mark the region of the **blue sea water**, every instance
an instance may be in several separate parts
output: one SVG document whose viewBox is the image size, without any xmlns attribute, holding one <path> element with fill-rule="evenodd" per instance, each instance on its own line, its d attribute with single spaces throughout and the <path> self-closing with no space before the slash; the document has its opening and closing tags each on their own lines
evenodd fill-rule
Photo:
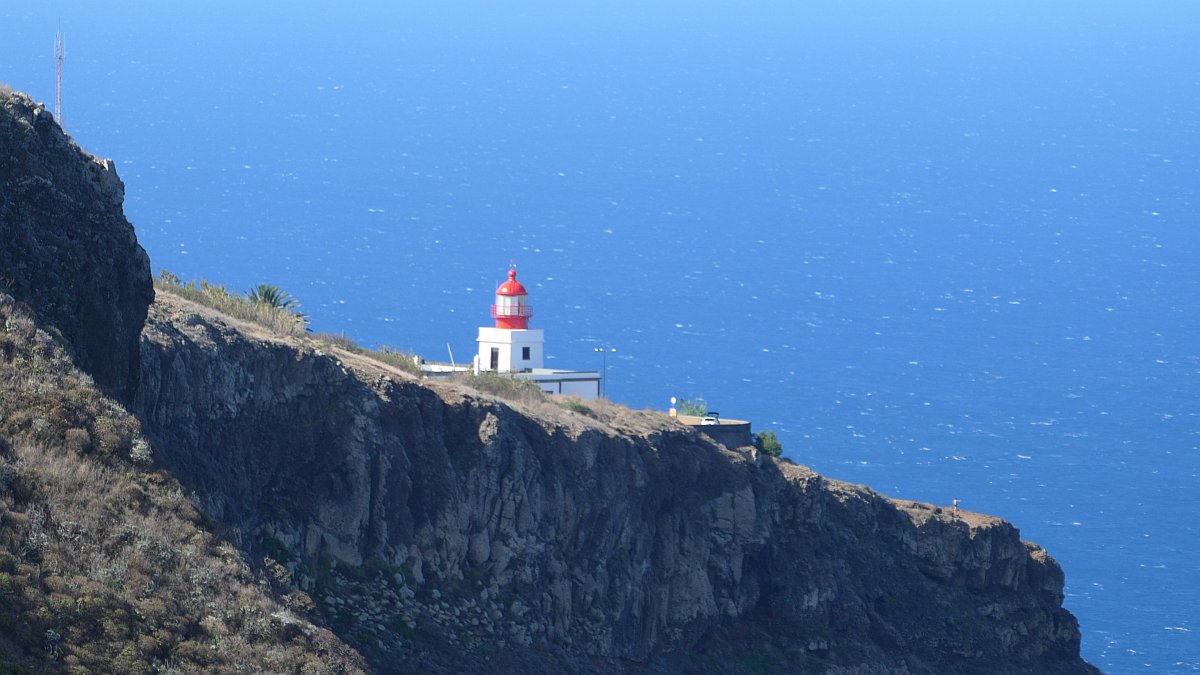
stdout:
<svg viewBox="0 0 1200 675">
<path fill-rule="evenodd" d="M 296 294 L 320 331 L 344 331 L 359 341 L 465 360 L 510 261 L 528 287 L 553 366 L 598 369 L 597 345 L 619 350 L 608 360 L 609 395 L 636 407 L 666 408 L 669 396 L 702 397 L 723 413 L 778 432 L 788 456 L 830 476 L 866 484 L 888 495 L 962 506 L 1010 519 L 1061 562 L 1067 573 L 1067 607 L 1081 620 L 1084 656 L 1108 673 L 1200 673 L 1200 230 L 1200 5 L 1193 2 L 952 2 L 680 3 L 449 2 L 433 7 L 386 3 L 261 3 L 250 8 L 225 0 L 201 5 L 55 2 L 0 6 L 0 80 L 53 105 L 53 32 L 66 33 L 64 115 L 67 128 L 86 149 L 115 159 L 127 186 L 126 210 L 154 266 L 243 288 L 270 281 Z"/>
</svg>

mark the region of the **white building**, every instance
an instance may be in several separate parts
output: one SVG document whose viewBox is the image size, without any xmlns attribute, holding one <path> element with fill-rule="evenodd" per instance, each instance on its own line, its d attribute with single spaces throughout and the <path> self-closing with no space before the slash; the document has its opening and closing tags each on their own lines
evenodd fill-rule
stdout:
<svg viewBox="0 0 1200 675">
<path fill-rule="evenodd" d="M 529 328 L 529 321 L 533 314 L 525 287 L 516 280 L 516 271 L 514 267 L 508 271 L 508 280 L 498 287 L 491 314 L 495 321 L 494 326 L 479 327 L 477 339 L 478 349 L 473 361 L 473 369 L 476 374 L 486 371 L 513 375 L 536 382 L 544 392 L 593 400 L 599 397 L 601 377 L 598 371 L 575 371 L 544 368 L 544 330 Z"/>
</svg>

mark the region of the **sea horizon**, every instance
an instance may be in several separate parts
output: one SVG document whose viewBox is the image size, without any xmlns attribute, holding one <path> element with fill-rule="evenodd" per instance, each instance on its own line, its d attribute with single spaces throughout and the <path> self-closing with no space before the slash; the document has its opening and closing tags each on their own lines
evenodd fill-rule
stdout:
<svg viewBox="0 0 1200 675">
<path fill-rule="evenodd" d="M 315 4 L 239 7 L 221 1 L 205 8 L 45 5 L 0 9 L 10 37 L 0 48 L 0 81 L 54 107 L 54 32 L 65 35 L 63 122 L 68 133 L 88 152 L 113 159 L 126 186 L 126 212 L 154 268 L 243 290 L 269 282 L 296 296 L 315 331 L 343 333 L 365 345 L 410 350 L 432 360 L 469 361 L 496 287 L 515 263 L 546 338 L 547 366 L 599 371 L 606 346 L 609 397 L 632 407 L 666 410 L 671 397 L 702 398 L 717 411 L 778 434 L 787 457 L 831 477 L 865 485 L 892 497 L 950 505 L 1007 518 L 1064 565 L 1068 609 L 1080 619 L 1084 657 L 1108 674 L 1200 672 L 1197 495 L 1200 491 L 1199 298 L 1200 64 L 1200 7 L 1180 2 L 978 6 L 923 1 L 903 7 L 865 2 L 735 8 L 709 3 L 579 8 L 532 1 L 505 6 L 476 2 L 421 9 L 367 2 L 350 12 Z"/>
</svg>

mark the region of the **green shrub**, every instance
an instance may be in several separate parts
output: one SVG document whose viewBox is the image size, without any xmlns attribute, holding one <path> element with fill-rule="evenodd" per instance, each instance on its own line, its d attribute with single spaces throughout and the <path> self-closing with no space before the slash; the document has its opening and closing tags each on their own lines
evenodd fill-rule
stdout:
<svg viewBox="0 0 1200 675">
<path fill-rule="evenodd" d="M 563 407 L 574 412 L 582 414 L 590 417 L 594 417 L 595 413 L 593 409 L 588 406 L 578 399 L 571 398 L 563 400 Z"/>
<path fill-rule="evenodd" d="M 246 299 L 253 303 L 264 304 L 275 308 L 286 309 L 295 312 L 299 307 L 299 302 L 290 294 L 271 284 L 260 284 L 246 293 Z"/>
<path fill-rule="evenodd" d="M 754 437 L 754 443 L 756 448 L 761 452 L 774 457 L 779 457 L 782 453 L 782 446 L 775 433 L 769 430 L 757 432 Z"/>
<path fill-rule="evenodd" d="M 686 398 L 679 401 L 677 409 L 679 414 L 698 417 L 704 417 L 708 411 L 708 404 L 703 398 L 698 397 L 694 398 Z"/>
</svg>

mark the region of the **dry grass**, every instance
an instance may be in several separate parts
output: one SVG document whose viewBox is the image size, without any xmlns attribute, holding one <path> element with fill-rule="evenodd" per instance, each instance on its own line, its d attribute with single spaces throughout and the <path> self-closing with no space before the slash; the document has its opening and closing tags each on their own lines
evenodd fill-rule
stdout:
<svg viewBox="0 0 1200 675">
<path fill-rule="evenodd" d="M 510 375 L 488 372 L 484 371 L 477 375 L 468 372 L 455 374 L 449 380 L 479 392 L 484 393 L 512 402 L 531 407 L 547 401 L 548 397 L 535 382 Z"/>
<path fill-rule="evenodd" d="M 544 393 L 536 383 L 513 375 L 484 372 L 477 375 L 467 372 L 450 375 L 449 381 L 473 391 L 490 395 L 511 402 L 534 408 L 554 398 Z M 345 334 L 318 333 L 310 336 L 309 343 L 322 348 L 335 348 L 396 368 L 413 375 L 422 376 L 418 357 L 412 352 L 400 350 L 385 346 L 379 349 L 370 349 L 362 347 Z"/>
<path fill-rule="evenodd" d="M 306 333 L 306 317 L 289 309 L 276 307 L 252 301 L 246 297 L 232 293 L 222 285 L 211 284 L 203 280 L 184 283 L 175 275 L 163 269 L 155 283 L 155 289 L 196 303 L 222 314 L 267 328 L 273 334 L 282 337 L 304 338 L 303 344 L 311 348 L 330 350 L 336 349 L 380 363 L 418 377 L 422 375 L 418 357 L 412 352 L 385 346 L 378 349 L 364 348 L 344 333 Z M 450 381 L 474 391 L 486 394 L 533 409 L 546 409 L 545 404 L 553 398 L 544 393 L 535 382 L 509 375 L 485 372 L 478 375 L 462 373 L 451 376 Z M 575 404 L 574 408 L 566 408 L 591 417 L 594 413 L 589 405 Z M 556 410 L 567 404 L 561 399 L 552 404 Z"/>
<path fill-rule="evenodd" d="M 444 381 L 450 388 L 430 379 L 429 384 L 444 395 L 454 390 L 459 396 L 469 392 L 488 395 L 518 406 L 525 412 L 550 424 L 597 426 L 632 434 L 654 433 L 674 426 L 664 413 L 653 411 L 638 411 L 604 400 L 583 401 L 547 394 L 534 382 L 510 375 L 485 372 L 477 375 L 467 372 L 454 375 Z M 394 369 L 419 378 L 423 375 L 415 353 L 386 346 L 376 349 L 364 348 L 345 333 L 304 333 L 296 329 L 286 310 L 262 317 L 251 313 L 270 309 L 229 293 L 225 288 L 202 281 L 184 284 L 165 270 L 156 284 L 157 289 L 236 319 L 241 319 L 266 328 L 280 338 L 301 338 L 292 346 L 340 353 L 367 378 L 372 367 L 387 366 L 382 372 Z"/>
<path fill-rule="evenodd" d="M 354 672 L 355 666 L 333 653 L 319 633 L 311 638 L 282 624 L 284 606 L 260 587 L 254 571 L 238 550 L 206 530 L 205 520 L 170 477 L 142 468 L 152 462 L 149 446 L 133 416 L 97 391 L 90 378 L 76 370 L 56 342 L 6 295 L 0 295 L 0 637 L 0 672 L 164 672 Z"/>
<path fill-rule="evenodd" d="M 412 352 L 394 348 L 385 345 L 376 350 L 362 347 L 344 333 L 318 333 L 310 336 L 310 343 L 326 349 L 334 347 L 350 353 L 359 355 L 388 365 L 414 375 L 421 376 L 419 357 Z"/>
<path fill-rule="evenodd" d="M 645 436 L 670 431 L 690 433 L 690 429 L 671 418 L 665 412 L 650 409 L 636 410 L 625 405 L 602 398 L 584 401 L 573 397 L 547 396 L 546 400 L 549 405 L 589 418 L 599 425 L 616 433 L 638 436 Z"/>
<path fill-rule="evenodd" d="M 307 334 L 307 317 L 293 308 L 273 306 L 262 302 L 256 302 L 243 295 L 231 292 L 223 285 L 212 284 L 203 279 L 186 283 L 170 272 L 163 270 L 155 282 L 155 290 L 168 292 L 235 318 L 254 323 L 267 329 L 275 335 L 297 337 Z"/>
</svg>

